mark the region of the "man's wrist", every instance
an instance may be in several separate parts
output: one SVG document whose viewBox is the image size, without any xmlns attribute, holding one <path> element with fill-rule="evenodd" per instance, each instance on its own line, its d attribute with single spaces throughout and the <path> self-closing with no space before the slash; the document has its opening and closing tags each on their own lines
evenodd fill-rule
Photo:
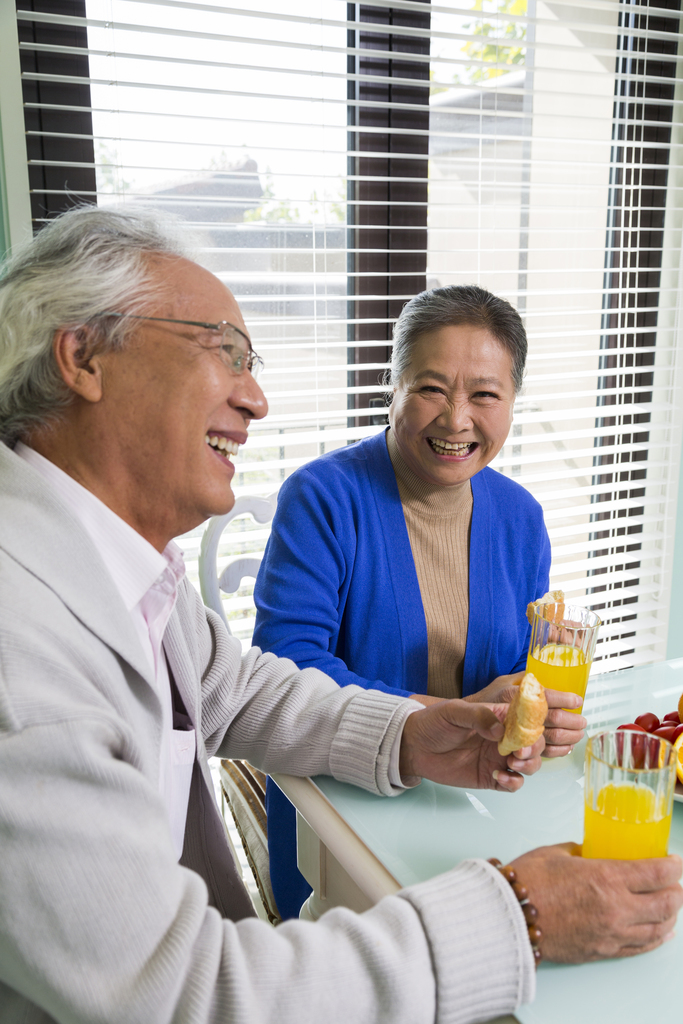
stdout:
<svg viewBox="0 0 683 1024">
<path fill-rule="evenodd" d="M 406 787 L 411 787 L 416 785 L 421 781 L 421 777 L 415 770 L 413 755 L 414 746 L 412 742 L 412 731 L 416 724 L 413 720 L 415 714 L 411 714 L 406 718 L 399 736 L 397 736 L 398 756 L 397 768 L 401 784 Z M 418 712 L 424 710 L 423 706 L 419 704 L 414 710 Z"/>
<path fill-rule="evenodd" d="M 401 789 L 412 788 L 421 782 L 421 778 L 417 776 L 411 777 L 403 777 L 400 764 L 403 734 L 406 723 L 414 711 L 421 710 L 420 706 L 414 707 L 411 703 L 408 709 L 409 713 L 400 726 L 395 736 L 390 749 L 387 775 L 390 785 L 397 789 Z"/>
</svg>

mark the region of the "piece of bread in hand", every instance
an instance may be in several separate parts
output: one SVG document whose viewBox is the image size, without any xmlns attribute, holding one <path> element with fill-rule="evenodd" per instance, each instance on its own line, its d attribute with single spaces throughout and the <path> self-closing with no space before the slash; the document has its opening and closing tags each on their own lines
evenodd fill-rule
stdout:
<svg viewBox="0 0 683 1024">
<path fill-rule="evenodd" d="M 505 721 L 505 733 L 498 745 L 498 750 L 501 755 L 505 756 L 520 748 L 533 745 L 539 738 L 543 732 L 548 707 L 544 689 L 532 673 L 526 673 L 518 687 L 510 703 Z"/>
<path fill-rule="evenodd" d="M 531 625 L 534 613 L 536 611 L 549 621 L 553 621 L 559 624 L 562 620 L 564 616 L 565 606 L 565 596 L 563 590 L 556 590 L 545 594 L 540 598 L 528 604 L 526 612 L 527 618 Z M 541 606 L 552 606 L 545 609 L 541 612 Z"/>
</svg>

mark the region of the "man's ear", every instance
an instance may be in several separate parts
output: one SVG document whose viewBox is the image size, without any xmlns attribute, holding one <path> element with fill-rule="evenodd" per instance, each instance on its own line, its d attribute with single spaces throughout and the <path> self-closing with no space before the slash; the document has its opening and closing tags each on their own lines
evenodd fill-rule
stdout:
<svg viewBox="0 0 683 1024">
<path fill-rule="evenodd" d="M 61 329 L 56 331 L 53 340 L 53 351 L 60 375 L 69 389 L 86 401 L 94 403 L 99 402 L 103 395 L 103 373 L 102 362 L 97 353 L 93 351 L 94 345 L 88 331 L 81 328 L 77 330 Z"/>
</svg>

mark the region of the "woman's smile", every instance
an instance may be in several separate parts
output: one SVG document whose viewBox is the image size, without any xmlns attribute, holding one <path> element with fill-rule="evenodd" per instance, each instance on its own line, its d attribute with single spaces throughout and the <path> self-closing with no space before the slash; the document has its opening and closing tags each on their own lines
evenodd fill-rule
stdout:
<svg viewBox="0 0 683 1024">
<path fill-rule="evenodd" d="M 477 441 L 465 442 L 451 442 L 435 437 L 427 437 L 427 442 L 437 456 L 441 458 L 462 460 L 472 455 L 478 446 Z"/>
</svg>

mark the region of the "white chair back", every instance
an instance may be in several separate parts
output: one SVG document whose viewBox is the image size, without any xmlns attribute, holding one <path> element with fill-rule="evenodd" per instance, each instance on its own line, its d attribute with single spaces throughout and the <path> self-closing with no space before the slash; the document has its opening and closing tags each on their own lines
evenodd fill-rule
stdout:
<svg viewBox="0 0 683 1024">
<path fill-rule="evenodd" d="M 246 495 L 238 498 L 232 510 L 225 515 L 213 517 L 209 522 L 201 541 L 198 566 L 200 587 L 204 603 L 220 615 L 227 629 L 231 632 L 224 610 L 220 592 L 231 594 L 238 590 L 244 577 L 250 576 L 255 578 L 260 567 L 261 557 L 250 556 L 240 557 L 231 561 L 219 576 L 217 566 L 218 545 L 223 532 L 229 523 L 238 516 L 248 513 L 259 523 L 265 524 L 272 520 L 276 507 L 277 493 L 264 497 Z"/>
</svg>

